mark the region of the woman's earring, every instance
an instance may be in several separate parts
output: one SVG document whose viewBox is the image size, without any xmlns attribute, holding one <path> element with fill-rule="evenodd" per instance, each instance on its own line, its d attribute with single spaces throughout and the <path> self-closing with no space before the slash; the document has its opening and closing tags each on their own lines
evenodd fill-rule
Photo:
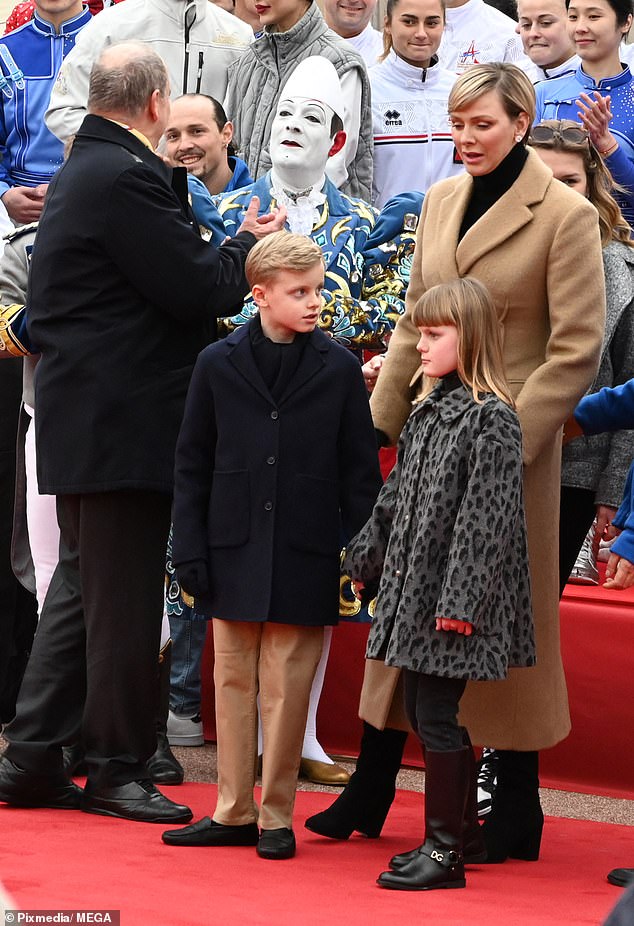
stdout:
<svg viewBox="0 0 634 926">
<path fill-rule="evenodd" d="M 515 139 L 517 143 L 521 142 L 523 139 L 523 135 L 518 134 L 518 135 L 515 136 Z"/>
</svg>

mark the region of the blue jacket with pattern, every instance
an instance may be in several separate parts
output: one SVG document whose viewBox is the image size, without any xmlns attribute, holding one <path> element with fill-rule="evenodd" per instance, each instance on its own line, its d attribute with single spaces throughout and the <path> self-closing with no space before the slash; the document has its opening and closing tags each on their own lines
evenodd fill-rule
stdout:
<svg viewBox="0 0 634 926">
<path fill-rule="evenodd" d="M 325 185 L 326 202 L 318 208 L 320 214 L 310 236 L 323 250 L 325 263 L 325 283 L 319 327 L 345 346 L 353 348 L 383 349 L 399 317 L 403 312 L 417 225 L 423 201 L 422 193 L 407 193 L 391 199 L 381 212 L 362 200 L 343 194 L 327 177 Z M 277 205 L 271 190 L 270 171 L 258 181 L 237 191 L 220 194 L 215 200 L 229 236 L 235 235 L 253 195 L 260 198 L 260 214 L 266 214 Z M 241 314 L 220 322 L 229 331 L 250 319 L 256 310 L 249 293 Z"/>
</svg>

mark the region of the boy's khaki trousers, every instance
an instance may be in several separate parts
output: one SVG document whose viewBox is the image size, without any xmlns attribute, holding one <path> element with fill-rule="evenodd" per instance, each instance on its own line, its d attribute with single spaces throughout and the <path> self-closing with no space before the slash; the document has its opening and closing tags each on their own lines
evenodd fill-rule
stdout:
<svg viewBox="0 0 634 926">
<path fill-rule="evenodd" d="M 214 669 L 218 770 L 218 798 L 213 820 L 224 825 L 241 825 L 257 821 L 261 829 L 291 828 L 298 772 L 312 682 L 322 652 L 324 628 L 264 622 L 229 621 L 213 619 L 215 660 Z M 259 812 L 253 796 L 257 755 L 257 701 L 259 691 L 263 741 L 261 806 Z"/>
</svg>

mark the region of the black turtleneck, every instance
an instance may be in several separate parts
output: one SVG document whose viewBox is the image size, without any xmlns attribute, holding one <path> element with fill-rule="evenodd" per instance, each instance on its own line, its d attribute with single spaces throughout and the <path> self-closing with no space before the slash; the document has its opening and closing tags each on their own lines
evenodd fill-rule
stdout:
<svg viewBox="0 0 634 926">
<path fill-rule="evenodd" d="M 459 242 L 466 233 L 495 203 L 503 195 L 507 192 L 519 176 L 528 156 L 527 148 L 521 143 L 516 143 L 509 153 L 495 169 L 486 175 L 473 177 L 473 191 L 462 221 L 459 234 Z"/>
<path fill-rule="evenodd" d="M 251 319 L 249 332 L 251 346 L 255 362 L 267 387 L 276 401 L 280 399 L 299 365 L 305 346 L 309 339 L 309 334 L 297 333 L 292 342 L 285 343 L 273 342 L 264 334 L 259 313 Z"/>
</svg>

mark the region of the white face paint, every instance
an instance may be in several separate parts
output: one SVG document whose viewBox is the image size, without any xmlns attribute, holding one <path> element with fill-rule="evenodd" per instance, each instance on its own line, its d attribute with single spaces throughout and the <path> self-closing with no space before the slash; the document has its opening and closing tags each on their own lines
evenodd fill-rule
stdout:
<svg viewBox="0 0 634 926">
<path fill-rule="evenodd" d="M 329 106 L 315 100 L 294 98 L 279 100 L 271 129 L 270 154 L 274 171 L 285 184 L 294 189 L 304 189 L 316 184 L 323 175 L 330 150 L 332 146 L 331 127 L 333 112 Z"/>
</svg>

